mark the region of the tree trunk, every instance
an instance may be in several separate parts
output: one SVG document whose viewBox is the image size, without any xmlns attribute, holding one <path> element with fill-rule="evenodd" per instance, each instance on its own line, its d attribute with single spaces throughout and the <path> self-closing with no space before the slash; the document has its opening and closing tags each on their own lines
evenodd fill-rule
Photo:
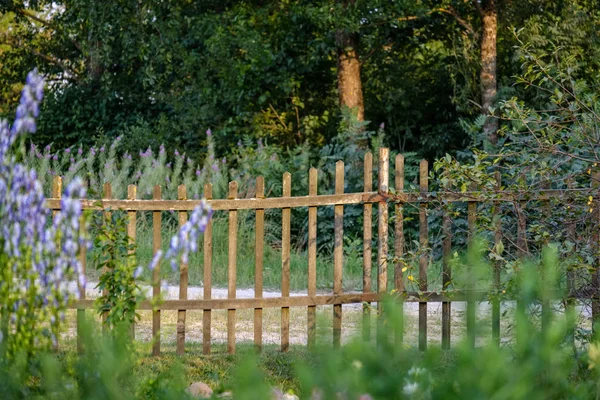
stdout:
<svg viewBox="0 0 600 400">
<path fill-rule="evenodd" d="M 336 40 L 338 48 L 338 86 L 340 107 L 346 106 L 353 110 L 359 121 L 364 121 L 364 106 L 360 70 L 360 62 L 358 57 L 357 48 L 358 38 L 356 34 L 349 34 L 340 30 L 336 34 Z"/>
<path fill-rule="evenodd" d="M 488 109 L 494 105 L 497 92 L 497 49 L 496 45 L 497 41 L 497 0 L 484 0 L 481 7 L 482 15 L 481 59 L 481 63 L 480 80 L 482 96 L 482 113 L 487 117 L 483 129 L 485 136 L 489 139 L 491 143 L 496 144 L 498 139 L 497 133 L 498 129 L 498 121 Z"/>
</svg>

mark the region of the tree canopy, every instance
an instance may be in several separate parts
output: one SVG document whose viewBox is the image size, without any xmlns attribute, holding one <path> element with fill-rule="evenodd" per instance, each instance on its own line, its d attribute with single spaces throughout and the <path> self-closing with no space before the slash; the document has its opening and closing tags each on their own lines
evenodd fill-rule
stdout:
<svg viewBox="0 0 600 400">
<path fill-rule="evenodd" d="M 138 149 L 163 143 L 172 148 L 185 148 L 190 154 L 200 153 L 206 144 L 203 132 L 210 128 L 215 133 L 218 153 L 228 153 L 242 137 L 261 138 L 285 147 L 306 143 L 322 147 L 336 134 L 343 106 L 355 107 L 358 115 L 376 126 L 384 123 L 388 145 L 399 151 L 416 151 L 427 158 L 458 150 L 496 134 L 498 122 L 493 113 L 498 101 L 525 89 L 515 88 L 513 78 L 520 70 L 517 36 L 541 50 L 558 45 L 566 58 L 575 58 L 580 77 L 596 74 L 600 53 L 598 42 L 598 2 L 590 0 L 564 1 L 530 0 L 451 0 L 393 1 L 323 0 L 308 2 L 297 0 L 273 1 L 108 0 L 100 2 L 81 0 L 2 0 L 0 7 L 0 114 L 13 114 L 24 75 L 36 66 L 51 82 L 36 135 L 41 145 L 52 142 L 60 146 L 87 145 L 124 136 L 125 148 Z M 543 98 L 526 92 L 518 94 L 542 104 Z"/>
</svg>

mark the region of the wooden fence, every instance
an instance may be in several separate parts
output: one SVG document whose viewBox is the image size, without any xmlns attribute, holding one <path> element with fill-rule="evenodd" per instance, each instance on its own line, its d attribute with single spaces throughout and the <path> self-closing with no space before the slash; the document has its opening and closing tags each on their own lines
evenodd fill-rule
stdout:
<svg viewBox="0 0 600 400">
<path fill-rule="evenodd" d="M 212 279 L 212 222 L 208 225 L 204 237 L 204 299 L 187 299 L 188 281 L 188 265 L 180 264 L 179 300 L 166 300 L 153 309 L 150 302 L 143 302 L 139 308 L 152 310 L 153 354 L 160 354 L 161 310 L 177 310 L 177 354 L 185 352 L 186 310 L 203 310 L 203 353 L 211 352 L 211 310 L 227 310 L 227 348 L 230 353 L 235 353 L 236 337 L 236 309 L 254 309 L 254 342 L 257 347 L 262 347 L 263 308 L 281 308 L 281 349 L 285 352 L 289 347 L 290 307 L 306 307 L 307 313 L 308 347 L 314 346 L 316 338 L 316 306 L 333 305 L 333 345 L 340 345 L 344 304 L 377 302 L 380 311 L 380 298 L 394 288 L 405 302 L 419 302 L 419 349 L 427 347 L 427 302 L 442 302 L 442 348 L 450 348 L 451 302 L 467 301 L 467 337 L 475 344 L 475 301 L 488 299 L 488 292 L 472 290 L 453 290 L 429 291 L 427 276 L 430 254 L 422 252 L 419 259 L 418 292 L 405 291 L 402 263 L 393 261 L 393 283 L 388 284 L 388 260 L 393 259 L 388 244 L 389 204 L 394 204 L 394 240 L 393 253 L 397 259 L 402 256 L 405 246 L 403 216 L 405 204 L 415 204 L 419 211 L 419 243 L 422 248 L 428 247 L 428 207 L 435 202 L 466 202 L 468 211 L 468 228 L 471 236 L 475 231 L 477 203 L 490 201 L 490 196 L 474 191 L 462 193 L 429 191 L 427 161 L 421 161 L 419 171 L 419 192 L 404 192 L 404 158 L 399 154 L 395 160 L 395 190 L 391 195 L 389 185 L 389 150 L 383 147 L 378 154 L 378 189 L 373 191 L 373 156 L 368 152 L 364 158 L 364 190 L 359 193 L 344 193 L 344 163 L 338 160 L 335 171 L 335 194 L 317 195 L 317 169 L 309 170 L 309 196 L 291 196 L 291 174 L 283 174 L 283 197 L 265 198 L 265 183 L 262 177 L 257 177 L 255 198 L 238 199 L 238 185 L 231 181 L 227 199 L 212 199 L 212 185 L 205 184 L 204 195 L 213 209 L 228 211 L 228 297 L 224 299 L 211 299 Z M 83 200 L 83 208 L 97 210 L 126 210 L 129 220 L 128 233 L 132 241 L 136 241 L 136 218 L 138 212 L 153 212 L 153 252 L 161 248 L 161 212 L 178 211 L 180 225 L 186 222 L 188 213 L 198 205 L 200 201 L 187 199 L 185 186 L 179 186 L 178 200 L 162 200 L 160 186 L 155 186 L 152 200 L 137 200 L 135 186 L 129 186 L 127 200 L 112 199 L 111 186 L 106 183 L 102 200 Z M 343 263 L 343 215 L 345 205 L 362 205 L 364 212 L 362 293 L 344 293 L 342 287 Z M 254 298 L 236 298 L 236 271 L 238 210 L 255 210 L 255 277 Z M 282 224 L 281 297 L 263 298 L 263 260 L 265 225 L 265 209 L 282 209 Z M 308 232 L 307 295 L 290 297 L 290 252 L 291 208 L 308 207 Z M 317 207 L 334 206 L 333 289 L 331 294 L 317 295 Z M 451 216 L 444 212 L 442 225 L 443 241 L 443 288 L 447 288 L 452 278 L 450 259 L 452 240 Z M 377 208 L 377 283 L 371 282 L 373 229 L 372 216 L 374 204 Z M 523 203 L 523 193 L 501 191 L 498 177 L 498 190 L 493 193 L 493 204 L 501 202 Z M 517 249 L 526 248 L 526 221 L 524 212 L 517 212 Z M 500 300 L 492 300 L 492 334 L 495 341 L 500 340 Z M 94 308 L 93 300 L 85 298 L 85 293 L 80 290 L 80 298 L 70 306 L 78 311 L 78 326 L 85 310 Z M 47 200 L 48 206 L 55 212 L 60 209 L 61 179 L 56 177 L 53 188 L 53 197 Z M 528 199 L 547 200 L 565 195 L 568 190 L 542 190 L 534 195 L 528 194 Z M 154 271 L 153 297 L 160 296 L 160 265 Z M 365 337 L 370 333 L 370 307 L 365 307 L 363 322 Z M 499 264 L 494 264 L 494 286 L 499 289 L 500 281 Z M 600 314 L 598 297 L 593 294 L 593 318 Z M 494 236 L 498 243 L 501 237 L 499 225 Z M 594 284 L 600 282 L 599 273 L 593 273 Z M 84 251 L 80 256 L 85 269 L 86 256 Z M 600 221 L 600 214 L 596 210 L 595 219 Z"/>
</svg>

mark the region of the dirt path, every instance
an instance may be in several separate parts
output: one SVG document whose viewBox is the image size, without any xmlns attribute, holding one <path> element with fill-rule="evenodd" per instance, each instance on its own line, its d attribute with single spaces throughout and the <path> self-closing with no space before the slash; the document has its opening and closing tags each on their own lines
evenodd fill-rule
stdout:
<svg viewBox="0 0 600 400">
<path fill-rule="evenodd" d="M 342 330 L 342 342 L 347 342 L 362 332 L 362 304 L 343 305 Z M 305 345 L 307 341 L 307 310 L 303 307 L 290 308 L 290 343 Z M 281 311 L 277 308 L 263 309 L 263 344 L 280 344 L 280 335 Z M 418 303 L 404 303 L 404 335 L 406 345 L 416 345 L 418 338 Z M 428 343 L 439 344 L 441 340 L 441 322 L 442 308 L 440 302 L 428 302 Z M 253 342 L 253 309 L 237 310 L 236 317 L 236 337 L 238 342 Z M 483 345 L 491 336 L 491 305 L 487 302 L 478 303 L 476 326 L 478 330 L 477 343 Z M 317 306 L 317 340 L 330 343 L 332 339 L 332 306 Z M 451 331 L 452 341 L 456 342 L 466 334 L 465 314 L 466 302 L 452 302 Z M 188 310 L 186 318 L 186 342 L 202 342 L 202 310 Z M 212 343 L 227 343 L 227 310 L 212 310 Z M 161 311 L 161 339 L 163 343 L 175 343 L 176 337 L 177 311 Z M 502 306 L 501 333 L 502 341 L 511 341 L 514 303 L 505 301 Z M 150 311 L 141 311 L 141 320 L 136 326 L 136 339 L 144 341 L 151 341 L 152 319 Z M 163 288 L 162 292 L 166 299 L 178 299 L 179 287 L 171 285 Z M 203 295 L 203 287 L 191 286 L 188 290 L 188 299 L 201 299 Z M 72 337 L 75 333 L 75 311 L 71 310 L 68 316 L 69 328 L 66 334 Z M 236 289 L 237 298 L 254 298 L 254 289 Z M 227 288 L 212 288 L 212 298 L 227 298 Z M 90 282 L 86 291 L 87 298 L 96 298 L 99 292 L 94 289 L 96 282 Z M 375 328 L 377 317 L 375 308 L 371 312 L 371 337 L 375 337 Z M 280 291 L 264 291 L 263 297 L 280 297 Z M 290 296 L 304 296 L 307 292 L 298 291 L 290 293 Z M 150 292 L 150 286 L 143 289 Z M 322 291 L 324 295 L 330 292 Z"/>
</svg>

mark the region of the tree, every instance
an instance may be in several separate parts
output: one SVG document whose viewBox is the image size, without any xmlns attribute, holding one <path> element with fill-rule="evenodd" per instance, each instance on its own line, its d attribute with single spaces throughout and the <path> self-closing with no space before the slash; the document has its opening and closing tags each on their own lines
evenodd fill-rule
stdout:
<svg viewBox="0 0 600 400">
<path fill-rule="evenodd" d="M 348 32 L 347 29 L 341 28 L 335 32 L 337 51 L 337 69 L 339 100 L 340 106 L 352 109 L 359 121 L 364 121 L 364 105 L 362 84 L 361 77 L 361 65 L 358 53 L 358 48 L 359 34 L 356 32 Z M 340 0 L 343 10 L 346 11 L 351 7 L 355 7 L 355 0 Z"/>
</svg>

